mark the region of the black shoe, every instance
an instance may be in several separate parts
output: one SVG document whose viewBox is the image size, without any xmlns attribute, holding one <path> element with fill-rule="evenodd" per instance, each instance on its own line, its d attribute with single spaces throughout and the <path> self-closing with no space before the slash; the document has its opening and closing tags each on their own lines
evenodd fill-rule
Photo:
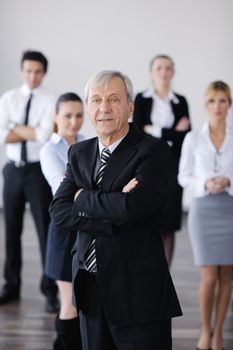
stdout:
<svg viewBox="0 0 233 350">
<path fill-rule="evenodd" d="M 54 345 L 53 350 L 81 350 L 83 349 L 82 344 L 80 330 L 79 319 L 78 317 L 71 319 L 66 320 L 62 320 L 57 316 L 55 320 L 55 328 L 57 335 L 57 337 L 54 343 Z"/>
<path fill-rule="evenodd" d="M 0 294 L 0 305 L 3 305 L 9 303 L 13 301 L 19 300 L 20 296 L 20 293 L 18 289 L 5 285 L 2 290 Z"/>
<path fill-rule="evenodd" d="M 50 313 L 56 313 L 58 312 L 60 308 L 60 304 L 58 299 L 56 295 L 54 296 L 47 296 L 46 301 L 46 311 Z"/>
</svg>

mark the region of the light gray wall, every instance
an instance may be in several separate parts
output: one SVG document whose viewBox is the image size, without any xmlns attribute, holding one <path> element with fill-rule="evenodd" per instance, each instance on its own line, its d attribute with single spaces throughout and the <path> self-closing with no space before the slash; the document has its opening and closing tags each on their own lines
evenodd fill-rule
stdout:
<svg viewBox="0 0 233 350">
<path fill-rule="evenodd" d="M 233 87 L 233 22 L 232 18 L 233 8 L 233 0 L 120 0 L 116 1 L 104 0 L 1 0 L 0 9 L 0 94 L 6 90 L 19 85 L 21 81 L 19 62 L 22 51 L 26 49 L 34 49 L 43 51 L 49 58 L 50 63 L 48 75 L 45 80 L 45 86 L 57 94 L 73 90 L 83 96 L 83 88 L 86 81 L 92 74 L 100 70 L 113 68 L 121 70 L 129 75 L 133 82 L 136 92 L 144 89 L 149 85 L 148 64 L 152 56 L 159 53 L 167 53 L 174 58 L 176 65 L 176 73 L 173 86 L 175 90 L 185 95 L 189 101 L 193 126 L 197 129 L 205 118 L 203 103 L 203 94 L 208 83 L 220 78 Z M 82 132 L 87 136 L 93 136 L 94 132 L 90 123 L 86 120 Z M 0 145 L 0 169 L 4 161 L 4 147 Z M 0 193 L 2 184 L 1 179 L 0 184 Z"/>
</svg>

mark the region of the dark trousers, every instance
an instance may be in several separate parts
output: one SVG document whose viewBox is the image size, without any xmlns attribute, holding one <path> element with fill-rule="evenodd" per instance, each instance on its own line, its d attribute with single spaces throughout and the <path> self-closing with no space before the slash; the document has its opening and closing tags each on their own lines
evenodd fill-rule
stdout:
<svg viewBox="0 0 233 350">
<path fill-rule="evenodd" d="M 96 276 L 85 271 L 81 270 L 79 273 L 78 279 L 75 288 L 79 302 L 80 308 L 80 324 L 83 347 L 83 350 L 172 350 L 171 329 L 171 319 L 163 320 L 153 323 L 129 327 L 118 327 L 112 324 L 108 318 L 104 310 L 99 291 L 98 281 Z"/>
<path fill-rule="evenodd" d="M 21 278 L 22 253 L 21 244 L 21 236 L 23 229 L 23 219 L 26 202 L 29 202 L 32 215 L 34 220 L 39 241 L 42 266 L 44 269 L 48 227 L 50 219 L 48 209 L 52 196 L 50 188 L 43 176 L 39 162 L 34 162 L 21 167 L 17 167 L 11 163 L 7 163 L 3 170 L 4 182 L 3 194 L 6 240 L 5 238 L 6 249 L 6 255 L 4 275 L 7 287 L 20 290 Z M 41 290 L 46 295 L 52 295 L 56 294 L 57 288 L 53 280 L 43 275 L 41 281 Z"/>
</svg>

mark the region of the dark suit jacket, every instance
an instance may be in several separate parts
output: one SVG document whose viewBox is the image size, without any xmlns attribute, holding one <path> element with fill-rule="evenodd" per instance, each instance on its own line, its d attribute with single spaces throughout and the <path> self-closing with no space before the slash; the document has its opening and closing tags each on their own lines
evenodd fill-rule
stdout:
<svg viewBox="0 0 233 350">
<path fill-rule="evenodd" d="M 175 128 L 181 118 L 185 116 L 189 119 L 189 114 L 188 105 L 186 99 L 182 95 L 175 94 L 177 99 L 177 103 L 171 102 L 171 107 L 175 118 L 174 123 L 171 128 L 162 128 L 162 134 L 161 138 L 165 141 L 172 141 L 172 145 L 171 147 L 173 158 L 177 159 L 177 169 L 180 156 L 182 144 L 184 138 L 187 133 L 190 129 L 184 132 L 180 132 L 175 130 Z M 148 124 L 152 124 L 151 117 L 151 113 L 153 101 L 152 97 L 144 97 L 142 93 L 138 93 L 135 99 L 133 122 L 137 125 L 139 129 L 143 131 L 144 126 Z"/>
<path fill-rule="evenodd" d="M 164 199 L 170 154 L 166 144 L 143 134 L 131 124 L 129 133 L 114 151 L 111 156 L 100 186 L 100 192 L 96 189 L 93 179 L 93 175 L 98 152 L 98 142 L 97 137 L 74 145 L 70 148 L 66 175 L 55 196 L 50 209 L 53 222 L 69 229 L 78 229 L 78 235 L 74 250 L 73 263 L 74 286 L 78 277 L 79 263 L 82 259 L 94 233 L 96 240 L 96 251 L 99 286 L 105 310 L 112 323 L 119 326 L 128 326 L 142 323 L 146 323 L 181 315 L 181 311 L 174 287 L 168 269 L 160 236 L 156 233 L 160 218 L 160 209 Z M 127 194 L 122 192 L 123 187 L 135 176 L 141 183 L 136 189 Z M 74 195 L 79 188 L 84 188 L 74 203 Z M 82 308 L 79 302 L 79 296 L 76 292 L 75 296 L 77 307 Z"/>
</svg>

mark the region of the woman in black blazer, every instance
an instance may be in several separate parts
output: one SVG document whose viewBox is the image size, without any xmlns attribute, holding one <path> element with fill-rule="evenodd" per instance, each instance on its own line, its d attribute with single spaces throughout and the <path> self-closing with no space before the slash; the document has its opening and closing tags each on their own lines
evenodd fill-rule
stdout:
<svg viewBox="0 0 233 350">
<path fill-rule="evenodd" d="M 175 93 L 171 90 L 171 83 L 174 73 L 174 65 L 173 61 L 169 56 L 163 55 L 158 55 L 153 58 L 150 64 L 150 74 L 152 82 L 152 88 L 136 95 L 133 121 L 141 130 L 155 137 L 165 140 L 170 146 L 172 153 L 172 161 L 167 198 L 164 209 L 164 219 L 161 225 L 161 233 L 164 245 L 165 253 L 170 266 L 173 253 L 174 245 L 174 232 L 180 229 L 181 225 L 182 195 L 182 190 L 177 181 L 178 168 L 182 143 L 186 133 L 190 130 L 190 126 L 188 106 L 186 99 L 182 96 Z"/>
</svg>

